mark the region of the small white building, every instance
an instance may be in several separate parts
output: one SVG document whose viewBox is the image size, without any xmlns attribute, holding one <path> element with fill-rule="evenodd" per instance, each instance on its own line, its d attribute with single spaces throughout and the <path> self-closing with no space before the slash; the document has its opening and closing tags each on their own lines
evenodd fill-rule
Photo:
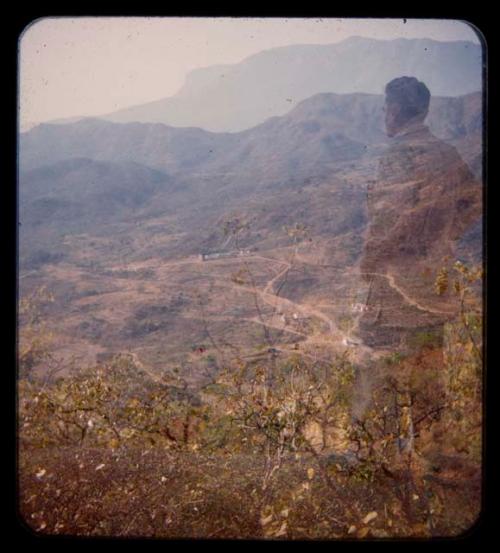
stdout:
<svg viewBox="0 0 500 553">
<path fill-rule="evenodd" d="M 213 259 L 247 256 L 251 255 L 251 250 L 239 250 L 237 251 L 231 251 L 223 252 L 221 251 L 217 252 L 213 252 L 201 253 L 199 257 L 201 261 L 205 261 Z"/>
</svg>

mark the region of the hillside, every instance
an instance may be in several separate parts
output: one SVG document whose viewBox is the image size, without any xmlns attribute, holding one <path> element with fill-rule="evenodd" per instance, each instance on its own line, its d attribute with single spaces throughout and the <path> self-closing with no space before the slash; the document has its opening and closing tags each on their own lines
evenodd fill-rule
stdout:
<svg viewBox="0 0 500 553">
<path fill-rule="evenodd" d="M 387 140 L 383 126 L 383 97 L 378 95 L 360 94 L 344 95 L 325 93 L 316 95 L 301 102 L 284 116 L 271 118 L 261 124 L 240 133 L 212 133 L 196 128 L 179 128 L 158 124 L 137 123 L 115 124 L 98 119 L 87 119 L 66 125 L 41 124 L 20 136 L 20 168 L 25 171 L 74 157 L 81 157 L 112 162 L 133 161 L 162 171 L 185 173 L 189 171 L 219 171 L 234 172 L 234 163 L 246 165 L 254 170 L 279 159 L 279 171 L 290 171 L 294 156 L 301 156 L 300 165 L 307 164 L 307 172 L 313 166 L 359 155 L 361 147 L 383 143 Z M 480 92 L 456 98 L 432 97 L 427 123 L 436 136 L 455 145 L 466 160 L 470 158 L 476 168 L 480 168 L 480 160 L 482 132 L 482 102 Z M 310 148 L 305 156 L 304 148 Z"/>
<path fill-rule="evenodd" d="M 357 323 L 351 304 L 365 301 L 369 286 L 357 268 L 365 253 L 369 218 L 366 201 L 367 186 L 380 180 L 379 161 L 387 157 L 387 138 L 383 132 L 383 101 L 381 96 L 362 94 L 319 94 L 300 103 L 284 117 L 275 117 L 242 133 L 212 133 L 198 129 L 180 129 L 159 124 L 135 123 L 119 124 L 98 120 L 86 120 L 67 125 L 42 125 L 21 136 L 20 255 L 22 292 L 44 282 L 55 291 L 56 301 L 50 308 L 62 352 L 78 351 L 90 362 L 97 354 L 132 349 L 150 366 L 159 369 L 165 358 L 176 358 L 194 378 L 201 370 L 191 348 L 207 341 L 207 320 L 217 341 L 232 343 L 241 351 L 252 351 L 270 341 L 285 349 L 297 341 L 307 343 L 307 348 L 326 348 L 325 335 L 329 335 L 335 350 L 342 346 Z M 456 98 L 432 98 L 428 122 L 431 129 L 458 149 L 476 170 L 481 146 L 479 94 Z M 415 285 L 405 272 L 395 268 L 394 306 L 402 302 L 400 290 L 410 295 L 408 317 L 418 325 L 429 315 L 411 305 L 411 301 L 427 305 L 431 282 Z M 235 257 L 200 263 L 200 253 L 233 250 L 247 248 L 253 253 L 247 260 Z M 448 178 L 457 169 L 447 165 L 446 158 L 430 157 L 422 165 Z M 284 228 L 304 224 L 308 234 L 300 238 L 298 250 Z M 465 237 L 460 243 L 463 256 L 479 250 L 478 240 Z M 225 234 L 225 225 L 230 219 L 245 224 L 237 235 Z M 239 285 L 233 281 L 241 270 L 250 272 Z M 405 179 L 404 165 L 391 177 Z M 305 340 L 313 327 L 318 338 Z M 388 211 L 401 209 L 399 204 L 387 207 Z M 448 192 L 443 191 L 443 204 L 449 200 Z M 256 298 L 262 313 L 254 312 Z M 279 289 L 282 301 L 272 295 Z M 447 235 L 446 241 L 461 237 Z"/>
</svg>

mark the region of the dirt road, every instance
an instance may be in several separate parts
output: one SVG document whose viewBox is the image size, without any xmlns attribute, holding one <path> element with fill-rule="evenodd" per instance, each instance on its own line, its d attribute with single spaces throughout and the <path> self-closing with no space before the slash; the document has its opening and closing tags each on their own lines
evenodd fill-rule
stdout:
<svg viewBox="0 0 500 553">
<path fill-rule="evenodd" d="M 388 281 L 390 287 L 394 289 L 398 294 L 402 296 L 406 303 L 413 306 L 422 311 L 437 314 L 442 314 L 451 315 L 455 312 L 449 311 L 445 311 L 432 308 L 424 306 L 415 299 L 409 296 L 401 287 L 396 284 L 394 275 L 388 272 L 386 273 L 366 272 L 368 273 L 359 273 L 361 274 L 371 276 L 378 276 L 384 278 Z"/>
</svg>

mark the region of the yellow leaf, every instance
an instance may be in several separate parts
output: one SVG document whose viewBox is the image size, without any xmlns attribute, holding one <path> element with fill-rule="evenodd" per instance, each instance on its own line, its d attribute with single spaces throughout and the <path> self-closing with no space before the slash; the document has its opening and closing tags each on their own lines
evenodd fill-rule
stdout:
<svg viewBox="0 0 500 553">
<path fill-rule="evenodd" d="M 413 525 L 412 529 L 415 536 L 428 536 L 429 534 L 429 530 L 426 524 L 422 523 L 418 523 L 418 524 Z"/>
<path fill-rule="evenodd" d="M 310 481 L 311 480 L 312 480 L 314 476 L 315 472 L 313 468 L 308 468 L 307 471 L 307 475 Z"/>
<path fill-rule="evenodd" d="M 268 524 L 272 521 L 273 517 L 272 512 L 269 516 L 265 517 L 261 517 L 260 522 L 262 526 L 266 526 Z"/>
<path fill-rule="evenodd" d="M 274 535 L 275 537 L 279 537 L 285 535 L 287 531 L 287 523 L 288 522 L 284 521 L 279 529 Z"/>
<path fill-rule="evenodd" d="M 371 511 L 373 512 L 368 513 L 363 520 L 364 525 L 365 524 L 368 524 L 371 520 L 375 519 L 378 515 L 379 514 L 375 511 Z"/>
<path fill-rule="evenodd" d="M 363 528 L 359 530 L 357 535 L 359 538 L 363 538 L 367 536 L 370 531 L 370 528 L 366 527 Z"/>
</svg>

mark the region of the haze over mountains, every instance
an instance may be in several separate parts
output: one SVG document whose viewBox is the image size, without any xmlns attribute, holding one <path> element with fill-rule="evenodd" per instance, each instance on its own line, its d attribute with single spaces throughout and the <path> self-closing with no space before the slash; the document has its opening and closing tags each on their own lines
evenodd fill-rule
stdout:
<svg viewBox="0 0 500 553">
<path fill-rule="evenodd" d="M 316 166 L 344 155 L 348 157 L 367 144 L 383 143 L 387 141 L 383 125 L 383 99 L 382 95 L 354 94 L 343 95 L 324 93 L 303 101 L 285 116 L 272 118 L 258 126 L 239 133 L 214 133 L 195 128 L 177 128 L 160 124 L 134 123 L 118 124 L 90 118 L 66 125 L 42 124 L 20 136 L 20 167 L 24 171 L 75 157 L 84 157 L 105 161 L 133 161 L 162 171 L 183 173 L 203 167 L 204 171 L 220 171 L 224 169 L 232 173 L 237 164 L 238 177 L 251 169 L 255 180 L 256 173 L 269 164 L 280 164 L 279 171 L 292 169 L 293 161 Z M 463 142 L 472 135 L 476 141 L 481 139 L 482 127 L 482 105 L 480 92 L 456 98 L 432 98 L 427 123 L 438 137 L 451 142 L 460 149 Z M 467 156 L 468 148 L 464 148 L 463 155 Z"/>
<path fill-rule="evenodd" d="M 465 41 L 443 42 L 427 39 L 415 39 L 379 40 L 360 37 L 351 37 L 339 43 L 327 45 L 297 45 L 271 49 L 255 54 L 236 64 L 212 66 L 195 70 L 188 74 L 184 86 L 172 97 L 124 109 L 99 117 L 114 122 L 158 122 L 180 127 L 198 127 L 215 132 L 237 132 L 257 125 L 270 117 L 287 113 L 295 105 L 309 97 L 322 92 L 382 94 L 385 84 L 394 78 L 403 75 L 413 75 L 427 84 L 433 96 L 461 96 L 481 89 L 482 70 L 480 45 Z"/>
<path fill-rule="evenodd" d="M 207 341 L 206 322 L 199 314 L 198 296 L 210 298 L 204 309 L 214 334 L 242 347 L 258 345 L 262 321 L 256 321 L 251 293 L 231 284 L 237 260 L 218 260 L 209 265 L 198 262 L 199 253 L 236 248 L 223 231 L 223 223 L 233 216 L 250 223 L 238 245 L 253 251 L 252 267 L 267 310 L 275 280 L 286 265 L 291 243 L 282 228 L 298 223 L 307 225 L 312 241 L 281 287 L 283 317 L 302 313 L 302 324 L 331 330 L 349 311 L 351 302 L 365 294 L 367 285 L 353 275 L 363 252 L 368 219 L 366 204 L 367 186 L 377 178 L 377 164 L 389 141 L 384 130 L 383 87 L 392 77 L 410 73 L 425 81 L 433 94 L 426 123 L 437 137 L 454 146 L 476 177 L 481 177 L 482 115 L 480 47 L 468 42 L 442 43 L 425 40 L 376 41 L 354 37 L 336 45 L 287 47 L 260 53 L 235 66 L 211 68 L 193 73 L 177 97 L 113 115 L 110 120 L 91 118 L 65 124 L 43 124 L 20 136 L 20 261 L 23 288 L 44 282 L 56 292 L 54 311 L 63 346 L 93 354 L 132 349 L 156 369 L 168 358 L 188 359 L 190 344 Z M 288 324 L 281 339 L 283 345 L 307 336 L 304 326 Z M 446 181 L 446 158 L 428 169 Z M 479 249 L 477 233 L 464 247 L 464 255 Z M 462 171 L 453 160 L 451 172 Z M 269 328 L 276 330 L 276 322 L 269 320 Z M 414 207 L 425 212 L 425 202 Z M 418 320 L 418 310 L 409 317 Z"/>
</svg>

